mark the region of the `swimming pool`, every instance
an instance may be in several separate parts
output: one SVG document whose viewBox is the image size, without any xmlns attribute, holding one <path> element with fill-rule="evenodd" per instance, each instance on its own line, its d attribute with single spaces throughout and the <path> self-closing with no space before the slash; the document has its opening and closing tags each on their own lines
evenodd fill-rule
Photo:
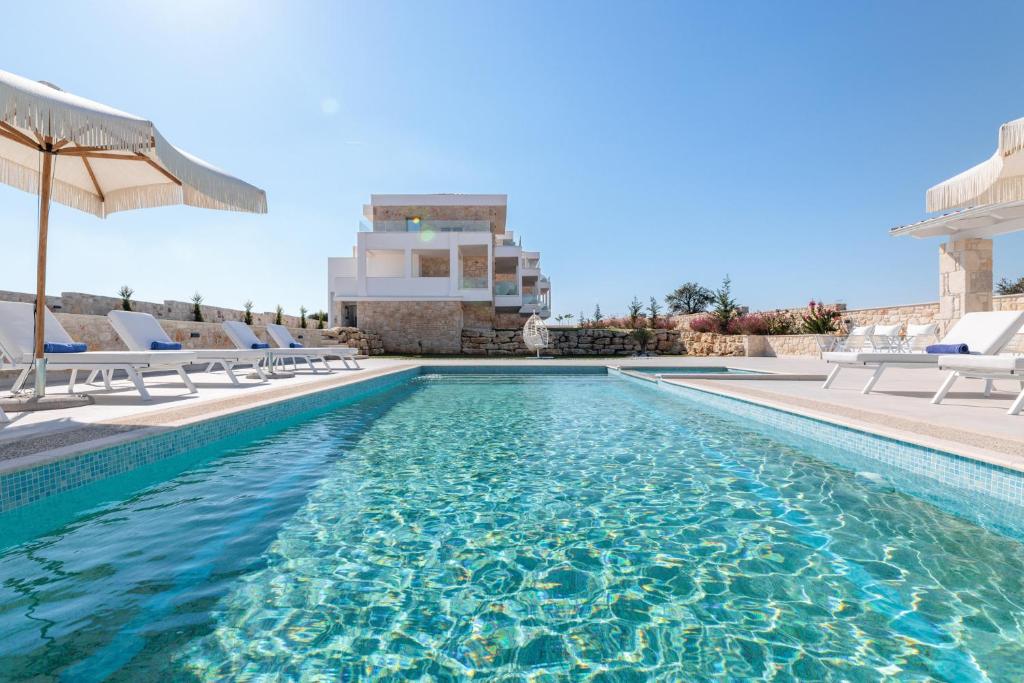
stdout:
<svg viewBox="0 0 1024 683">
<path fill-rule="evenodd" d="M 925 499 L 903 493 L 861 454 L 755 425 L 689 393 L 674 397 L 645 382 L 601 375 L 427 373 L 347 404 L 169 458 L 0 514 L 0 680 L 50 676 L 73 680 L 261 679 L 400 680 L 502 679 L 661 680 L 777 676 L 781 679 L 1019 680 L 1024 674 L 1024 528 L 1012 513 L 976 524 L 972 497 Z"/>
</svg>

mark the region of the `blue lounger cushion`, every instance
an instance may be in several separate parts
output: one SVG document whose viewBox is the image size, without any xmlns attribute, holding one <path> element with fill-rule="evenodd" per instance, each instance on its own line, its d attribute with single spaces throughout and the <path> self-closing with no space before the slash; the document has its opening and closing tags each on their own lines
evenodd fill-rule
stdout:
<svg viewBox="0 0 1024 683">
<path fill-rule="evenodd" d="M 294 342 L 290 342 L 289 344 L 289 348 L 304 348 L 304 346 L 302 343 Z"/>
<path fill-rule="evenodd" d="M 945 355 L 958 354 L 966 354 L 970 353 L 968 346 L 969 345 L 960 343 L 962 344 L 935 344 L 927 346 L 925 352 L 931 354 L 941 354 Z"/>
<path fill-rule="evenodd" d="M 153 341 L 151 344 L 151 350 L 163 351 L 176 350 L 182 350 L 182 344 L 178 342 L 173 342 Z"/>
<path fill-rule="evenodd" d="M 55 342 L 46 342 L 43 346 L 44 353 L 78 353 L 87 351 L 87 344 L 78 342 L 61 343 Z"/>
<path fill-rule="evenodd" d="M 251 346 L 252 349 L 265 349 L 270 348 L 270 347 L 269 343 L 263 342 L 259 343 L 253 343 Z"/>
</svg>

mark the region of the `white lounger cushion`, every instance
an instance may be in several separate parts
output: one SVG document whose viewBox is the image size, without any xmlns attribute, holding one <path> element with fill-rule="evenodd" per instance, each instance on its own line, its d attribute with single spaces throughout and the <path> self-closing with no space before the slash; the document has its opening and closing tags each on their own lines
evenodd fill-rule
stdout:
<svg viewBox="0 0 1024 683">
<path fill-rule="evenodd" d="M 169 343 L 173 341 L 167 334 L 156 318 L 147 313 L 113 310 L 106 315 L 117 333 L 129 348 L 138 351 L 149 351 L 153 342 Z M 204 361 L 225 360 L 245 361 L 249 362 L 261 359 L 266 355 L 260 350 L 246 349 L 202 349 L 190 351 L 199 359 Z M 154 353 L 173 353 L 170 351 L 159 351 Z"/>
<path fill-rule="evenodd" d="M 827 352 L 823 354 L 824 360 L 831 363 L 852 364 L 872 364 L 876 363 L 909 364 L 936 364 L 940 356 L 935 354 L 913 353 L 869 352 Z"/>
<path fill-rule="evenodd" d="M 939 356 L 939 365 L 941 369 L 968 371 L 1004 373 L 1024 373 L 1024 357 L 987 355 L 958 354 L 960 355 L 945 355 Z"/>
<path fill-rule="evenodd" d="M 902 327 L 902 323 L 898 323 L 893 325 L 883 325 L 875 326 L 873 333 L 875 336 L 892 337 L 898 336 Z"/>
<path fill-rule="evenodd" d="M 282 348 L 293 348 L 289 345 L 298 343 L 287 328 L 281 325 L 275 324 L 268 324 L 267 327 L 268 334 L 277 345 Z M 301 347 L 291 350 L 301 351 L 305 351 L 313 353 L 328 353 L 332 355 L 352 355 L 358 352 L 356 349 L 348 347 L 342 347 Z"/>
<path fill-rule="evenodd" d="M 191 351 L 94 351 L 90 352 L 45 354 L 49 369 L 57 368 L 62 365 L 73 366 L 80 366 L 89 364 L 104 365 L 126 365 L 141 366 L 146 365 L 154 367 L 173 366 L 194 362 L 197 358 L 195 352 Z M 33 358 L 31 353 L 26 355 L 23 362 L 30 362 Z"/>
</svg>

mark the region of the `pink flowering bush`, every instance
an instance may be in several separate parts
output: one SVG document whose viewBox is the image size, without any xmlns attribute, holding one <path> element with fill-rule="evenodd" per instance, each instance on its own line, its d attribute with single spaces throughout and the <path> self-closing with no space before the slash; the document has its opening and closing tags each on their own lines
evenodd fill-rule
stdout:
<svg viewBox="0 0 1024 683">
<path fill-rule="evenodd" d="M 807 311 L 801 315 L 802 323 L 802 329 L 805 333 L 814 334 L 831 334 L 838 331 L 841 320 L 841 313 L 838 308 L 810 300 Z"/>
<path fill-rule="evenodd" d="M 706 333 L 717 333 L 721 332 L 720 322 L 717 318 L 709 314 L 700 316 L 691 320 L 689 324 L 691 330 L 695 332 Z"/>
<path fill-rule="evenodd" d="M 768 333 L 768 327 L 767 322 L 762 314 L 755 313 L 741 315 L 730 320 L 726 327 L 726 334 L 743 335 L 764 335 Z"/>
</svg>

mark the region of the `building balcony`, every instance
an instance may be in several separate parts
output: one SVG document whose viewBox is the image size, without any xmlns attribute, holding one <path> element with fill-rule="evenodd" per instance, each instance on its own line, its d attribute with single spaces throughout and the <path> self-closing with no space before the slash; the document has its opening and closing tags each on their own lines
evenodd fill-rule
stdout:
<svg viewBox="0 0 1024 683">
<path fill-rule="evenodd" d="M 487 220 L 449 220 L 415 219 L 411 218 L 404 220 L 378 220 L 371 223 L 360 221 L 359 232 L 371 232 L 414 233 L 431 231 L 436 232 L 491 232 L 491 222 Z"/>
<path fill-rule="evenodd" d="M 488 278 L 485 276 L 463 276 L 460 281 L 460 289 L 488 289 Z"/>
<path fill-rule="evenodd" d="M 495 295 L 507 296 L 514 295 L 518 296 L 519 294 L 518 284 L 513 281 L 496 281 L 494 284 L 494 291 Z"/>
</svg>

